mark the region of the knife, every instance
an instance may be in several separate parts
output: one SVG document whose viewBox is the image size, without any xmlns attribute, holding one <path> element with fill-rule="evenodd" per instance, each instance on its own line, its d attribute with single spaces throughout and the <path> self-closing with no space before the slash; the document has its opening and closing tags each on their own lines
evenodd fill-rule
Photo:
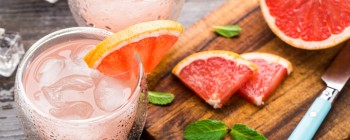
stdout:
<svg viewBox="0 0 350 140">
<path fill-rule="evenodd" d="M 322 76 L 321 79 L 325 82 L 327 86 L 316 99 L 306 113 L 288 139 L 289 140 L 311 140 L 319 127 L 331 108 L 334 101 L 348 80 L 350 76 L 350 41 L 349 40 L 342 49 Z"/>
</svg>

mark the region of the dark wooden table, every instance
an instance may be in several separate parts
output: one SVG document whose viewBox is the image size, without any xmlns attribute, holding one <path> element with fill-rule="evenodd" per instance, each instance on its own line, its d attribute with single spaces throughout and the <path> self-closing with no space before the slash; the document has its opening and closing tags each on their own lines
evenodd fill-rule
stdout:
<svg viewBox="0 0 350 140">
<path fill-rule="evenodd" d="M 54 4 L 50 4 L 42 0 L 0 0 L 0 27 L 7 30 L 16 31 L 20 33 L 23 39 L 23 43 L 26 50 L 36 41 L 47 34 L 57 30 L 69 27 L 77 26 L 69 10 L 66 0 L 60 0 Z M 15 75 L 13 74 L 10 78 L 0 77 L 0 140 L 16 140 L 25 138 L 22 131 L 19 127 L 19 123 L 13 106 L 14 105 L 13 90 L 14 79 Z M 205 15 L 225 1 L 223 0 L 186 0 L 182 11 L 178 20 L 186 27 Z"/>
</svg>

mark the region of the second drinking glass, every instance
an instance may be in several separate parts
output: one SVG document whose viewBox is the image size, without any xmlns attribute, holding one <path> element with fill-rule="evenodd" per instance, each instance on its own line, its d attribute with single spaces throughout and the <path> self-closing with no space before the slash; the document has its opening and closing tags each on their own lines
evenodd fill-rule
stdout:
<svg viewBox="0 0 350 140">
<path fill-rule="evenodd" d="M 180 12 L 184 2 L 184 0 L 86 0 L 82 1 L 78 0 L 68 0 L 69 6 L 72 13 L 77 23 L 81 26 L 90 26 L 108 30 L 115 32 L 119 31 L 124 28 L 142 22 L 155 20 L 164 19 L 176 20 Z"/>
</svg>

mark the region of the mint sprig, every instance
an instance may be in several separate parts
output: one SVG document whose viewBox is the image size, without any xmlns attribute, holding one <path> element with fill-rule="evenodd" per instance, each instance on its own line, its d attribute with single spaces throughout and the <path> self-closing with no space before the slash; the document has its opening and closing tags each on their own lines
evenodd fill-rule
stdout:
<svg viewBox="0 0 350 140">
<path fill-rule="evenodd" d="M 230 134 L 232 138 L 232 139 L 237 140 L 268 140 L 264 136 L 260 134 L 255 130 L 243 124 L 235 124 L 231 129 Z"/>
<path fill-rule="evenodd" d="M 148 91 L 148 99 L 150 103 L 158 105 L 166 105 L 172 102 L 175 97 L 174 95 L 170 93 L 156 92 L 152 91 Z"/>
<path fill-rule="evenodd" d="M 199 120 L 201 121 L 194 122 L 190 124 L 185 128 L 184 135 L 184 139 L 189 140 L 222 140 L 225 136 L 228 131 L 227 127 L 223 122 L 215 120 Z M 267 140 L 264 136 L 260 134 L 255 130 L 243 124 L 235 124 L 231 129 L 229 133 L 230 133 L 232 139 L 235 140 Z"/>
<path fill-rule="evenodd" d="M 234 37 L 239 35 L 242 29 L 241 30 L 240 26 L 236 25 L 228 25 L 224 26 L 213 26 L 214 29 L 216 33 L 227 38 L 229 38 Z"/>
<path fill-rule="evenodd" d="M 187 126 L 184 132 L 184 138 L 187 140 L 222 140 L 227 132 L 227 126 L 222 122 L 214 120 L 202 120 L 190 124 Z"/>
</svg>

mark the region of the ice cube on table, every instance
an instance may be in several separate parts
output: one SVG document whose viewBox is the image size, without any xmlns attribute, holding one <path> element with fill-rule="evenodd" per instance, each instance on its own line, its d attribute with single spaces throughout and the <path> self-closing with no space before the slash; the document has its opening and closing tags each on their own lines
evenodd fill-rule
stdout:
<svg viewBox="0 0 350 140">
<path fill-rule="evenodd" d="M 43 60 L 42 64 L 36 72 L 35 70 L 35 80 L 39 81 L 38 82 L 38 83 L 45 84 L 50 84 L 54 83 L 57 79 L 57 78 L 62 71 L 63 71 L 65 67 L 65 63 L 64 58 L 59 59 L 55 58 L 48 58 L 45 60 Z"/>
<path fill-rule="evenodd" d="M 70 120 L 74 120 L 87 119 L 92 115 L 93 111 L 94 111 L 92 106 L 90 103 L 83 101 L 75 101 L 73 102 L 68 102 L 66 103 L 62 106 L 58 108 L 53 108 L 49 110 L 49 113 L 54 116 L 58 118 Z"/>
<path fill-rule="evenodd" d="M 4 32 L 6 31 L 2 28 L 0 28 L 0 75 L 7 77 L 10 77 L 17 67 L 25 51 L 21 42 L 21 38 L 19 34 L 18 33 L 14 33 Z"/>
<path fill-rule="evenodd" d="M 79 98 L 81 95 L 80 99 L 83 99 L 84 97 L 83 93 L 94 86 L 94 84 L 91 78 L 87 76 L 81 75 L 71 75 L 62 78 L 53 84 L 48 86 L 43 86 L 41 90 L 45 96 L 46 100 L 52 105 L 56 107 L 60 107 L 65 105 L 67 102 L 71 102 L 68 100 L 72 100 L 69 98 Z"/>
<path fill-rule="evenodd" d="M 121 82 L 111 78 L 107 78 L 105 77 L 100 80 L 94 91 L 94 96 L 96 103 L 97 107 L 98 107 L 102 110 L 110 112 L 115 110 L 123 105 L 131 95 L 131 89 L 122 84 Z"/>
</svg>

